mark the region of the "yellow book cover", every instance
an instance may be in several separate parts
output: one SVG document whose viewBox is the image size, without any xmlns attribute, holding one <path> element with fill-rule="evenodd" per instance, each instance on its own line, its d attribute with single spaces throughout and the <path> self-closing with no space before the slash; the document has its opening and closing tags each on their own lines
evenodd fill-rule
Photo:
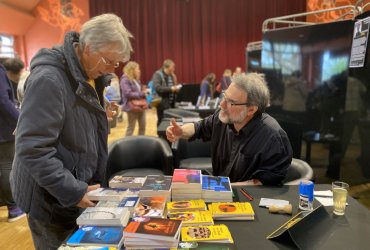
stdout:
<svg viewBox="0 0 370 250">
<path fill-rule="evenodd" d="M 170 213 L 166 216 L 171 219 L 183 220 L 183 225 L 212 225 L 214 224 L 212 216 L 210 212 L 208 211 L 183 211 L 185 212 L 180 212 Z"/>
<path fill-rule="evenodd" d="M 167 202 L 167 209 L 169 212 L 186 211 L 190 211 L 199 210 L 203 211 L 206 210 L 206 205 L 204 201 L 202 200 L 181 200 L 183 201 L 179 201 Z"/>
<path fill-rule="evenodd" d="M 213 216 L 218 216 L 218 215 L 222 216 L 229 215 L 253 215 L 255 214 L 253 209 L 250 203 L 248 202 L 218 202 L 216 203 L 211 203 L 210 207 L 210 211 L 212 211 Z"/>
<path fill-rule="evenodd" d="M 230 232 L 227 226 L 223 224 L 219 224 L 221 225 L 199 226 L 188 226 L 182 227 L 181 232 L 182 241 L 198 241 L 219 242 L 226 242 L 233 243 L 233 240 Z"/>
</svg>

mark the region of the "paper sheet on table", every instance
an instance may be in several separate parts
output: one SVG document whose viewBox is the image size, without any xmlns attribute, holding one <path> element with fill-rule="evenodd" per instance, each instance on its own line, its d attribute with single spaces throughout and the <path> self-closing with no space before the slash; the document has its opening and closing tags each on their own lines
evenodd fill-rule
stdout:
<svg viewBox="0 0 370 250">
<path fill-rule="evenodd" d="M 262 198 L 261 199 L 259 205 L 261 207 L 267 207 L 267 208 L 273 205 L 275 206 L 279 206 L 282 207 L 289 204 L 289 201 L 276 199 Z"/>
<path fill-rule="evenodd" d="M 329 197 L 333 197 L 333 194 L 331 190 L 327 190 L 323 191 L 314 191 L 314 196 L 322 196 Z"/>
<path fill-rule="evenodd" d="M 323 206 L 333 206 L 333 198 L 331 197 L 315 197 L 316 200 L 320 202 Z M 345 204 L 348 206 L 348 203 Z"/>
</svg>

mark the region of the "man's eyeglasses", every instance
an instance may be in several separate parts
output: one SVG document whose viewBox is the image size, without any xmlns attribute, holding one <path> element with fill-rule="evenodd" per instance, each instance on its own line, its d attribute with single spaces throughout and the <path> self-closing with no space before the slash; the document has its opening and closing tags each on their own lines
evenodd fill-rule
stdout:
<svg viewBox="0 0 370 250">
<path fill-rule="evenodd" d="M 225 91 L 222 91 L 221 95 L 221 99 L 225 101 L 228 105 L 233 106 L 250 106 L 253 104 L 247 103 L 249 102 L 245 103 L 238 103 L 232 100 L 231 100 L 226 96 Z"/>
<path fill-rule="evenodd" d="M 110 67 L 118 68 L 120 63 L 121 62 L 112 63 L 109 59 L 102 57 L 101 56 L 101 60 L 105 66 Z"/>
</svg>

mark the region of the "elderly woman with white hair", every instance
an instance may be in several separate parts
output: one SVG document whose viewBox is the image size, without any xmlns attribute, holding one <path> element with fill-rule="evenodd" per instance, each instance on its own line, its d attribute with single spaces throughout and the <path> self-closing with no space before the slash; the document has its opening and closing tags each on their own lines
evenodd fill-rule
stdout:
<svg viewBox="0 0 370 250">
<path fill-rule="evenodd" d="M 107 159 L 107 148 L 108 124 L 104 106 L 103 90 L 107 83 L 106 74 L 114 72 L 121 62 L 128 61 L 132 50 L 130 39 L 132 35 L 127 31 L 119 17 L 113 14 L 104 14 L 92 18 L 82 26 L 80 33 L 70 32 L 65 35 L 64 44 L 50 49 L 41 49 L 31 61 L 31 72 L 27 80 L 27 86 L 16 132 L 16 150 L 10 180 L 14 198 L 20 208 L 28 214 L 28 223 L 31 230 L 34 244 L 36 249 L 57 249 L 63 241 L 72 231 L 76 226 L 76 219 L 84 208 L 96 206 L 87 196 L 88 191 L 98 188 L 103 181 Z"/>
</svg>

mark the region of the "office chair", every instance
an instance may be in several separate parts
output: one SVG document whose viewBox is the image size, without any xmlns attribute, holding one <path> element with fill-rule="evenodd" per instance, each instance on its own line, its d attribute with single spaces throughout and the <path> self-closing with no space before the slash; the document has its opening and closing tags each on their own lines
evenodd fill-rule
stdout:
<svg viewBox="0 0 370 250">
<path fill-rule="evenodd" d="M 300 181 L 303 180 L 313 180 L 314 174 L 313 170 L 310 166 L 309 164 L 304 161 L 299 159 L 293 158 L 291 164 L 288 169 L 287 172 L 286 178 L 283 180 L 283 184 L 286 185 L 299 185 Z"/>
</svg>

